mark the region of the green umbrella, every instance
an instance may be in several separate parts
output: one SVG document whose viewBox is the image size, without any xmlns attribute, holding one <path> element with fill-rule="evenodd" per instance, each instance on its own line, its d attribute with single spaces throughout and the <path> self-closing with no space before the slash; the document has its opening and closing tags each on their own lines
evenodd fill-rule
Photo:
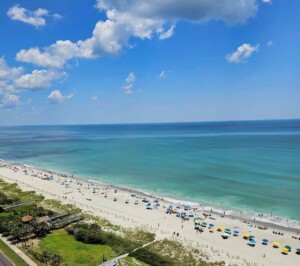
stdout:
<svg viewBox="0 0 300 266">
<path fill-rule="evenodd" d="M 290 252 L 291 250 L 291 246 L 289 245 L 285 245 L 285 249 L 286 247 Z"/>
<path fill-rule="evenodd" d="M 256 237 L 254 235 L 249 235 L 251 236 L 248 238 L 253 239 Z"/>
<path fill-rule="evenodd" d="M 206 226 L 207 224 L 207 222 L 203 222 L 202 224 Z"/>
<path fill-rule="evenodd" d="M 230 232 L 231 230 L 232 229 L 226 228 L 225 231 Z"/>
</svg>

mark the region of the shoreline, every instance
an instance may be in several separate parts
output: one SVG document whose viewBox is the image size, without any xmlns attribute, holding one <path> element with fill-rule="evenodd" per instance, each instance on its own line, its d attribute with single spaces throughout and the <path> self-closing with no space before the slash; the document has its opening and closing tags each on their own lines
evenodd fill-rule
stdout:
<svg viewBox="0 0 300 266">
<path fill-rule="evenodd" d="M 110 185 L 100 182 L 94 182 L 90 179 L 82 179 L 53 171 L 41 170 L 31 166 L 0 160 L 0 178 L 9 183 L 16 183 L 22 191 L 34 191 L 48 199 L 58 200 L 63 204 L 71 204 L 81 209 L 83 213 L 89 214 L 95 217 L 101 217 L 115 225 L 119 225 L 123 228 L 134 229 L 139 228 L 154 233 L 157 239 L 169 239 L 177 241 L 189 248 L 197 249 L 205 256 L 206 260 L 213 262 L 224 261 L 226 265 L 298 265 L 300 257 L 293 251 L 300 245 L 300 236 L 297 230 L 297 240 L 295 231 L 288 228 L 279 229 L 282 234 L 274 234 L 272 230 L 278 231 L 275 226 L 263 229 L 259 227 L 259 221 L 246 223 L 229 215 L 222 217 L 214 212 L 207 212 L 203 216 L 203 211 L 194 209 L 185 212 L 199 217 L 202 223 L 213 224 L 224 228 L 229 228 L 233 231 L 238 229 L 241 233 L 238 237 L 231 235 L 229 239 L 225 240 L 221 237 L 224 232 L 209 231 L 207 227 L 201 232 L 195 230 L 194 219 L 184 220 L 179 218 L 174 214 L 167 214 L 166 210 L 170 202 L 165 199 L 160 201 L 160 207 L 149 210 L 141 199 L 146 196 L 152 203 L 155 199 L 154 195 L 127 188 Z M 288 245 L 294 247 L 287 257 L 281 254 L 281 249 L 276 249 L 271 246 L 274 241 L 279 241 L 281 246 Z M 255 235 L 258 247 L 249 247 L 248 241 L 242 238 L 245 233 Z M 269 239 L 270 244 L 266 246 L 261 244 L 263 238 Z M 179 211 L 183 211 L 182 206 Z M 136 199 L 139 203 L 135 204 Z"/>
<path fill-rule="evenodd" d="M 0 158 L 0 167 L 3 162 L 10 165 L 17 165 L 21 167 L 26 167 L 35 170 L 44 172 L 50 174 L 54 174 L 63 177 L 72 179 L 78 181 L 83 181 L 92 184 L 97 184 L 119 190 L 131 193 L 135 193 L 141 197 L 147 197 L 156 198 L 162 201 L 171 205 L 175 204 L 181 206 L 188 205 L 193 208 L 215 215 L 223 216 L 225 212 L 225 216 L 232 219 L 236 219 L 242 222 L 254 223 L 260 226 L 264 226 L 271 227 L 278 230 L 287 230 L 294 233 L 298 233 L 300 230 L 300 221 L 294 219 L 290 219 L 285 217 L 274 216 L 270 216 L 270 214 L 263 213 L 256 213 L 253 211 L 244 211 L 224 208 L 224 210 L 212 204 L 211 205 L 207 205 L 200 203 L 186 200 L 182 200 L 169 197 L 164 197 L 163 195 L 155 194 L 151 192 L 144 191 L 136 188 L 131 188 L 126 186 L 110 184 L 102 180 L 94 179 L 88 179 L 88 177 L 83 176 L 79 177 L 69 173 L 65 173 L 58 171 L 27 164 L 5 160 Z M 257 216 L 258 214 L 262 214 L 264 216 Z M 287 221 L 283 224 L 282 223 L 283 221 Z M 290 224 L 292 221 L 294 225 Z M 240 212 L 240 215 L 236 214 Z M 270 220 L 271 217 L 274 220 Z"/>
</svg>

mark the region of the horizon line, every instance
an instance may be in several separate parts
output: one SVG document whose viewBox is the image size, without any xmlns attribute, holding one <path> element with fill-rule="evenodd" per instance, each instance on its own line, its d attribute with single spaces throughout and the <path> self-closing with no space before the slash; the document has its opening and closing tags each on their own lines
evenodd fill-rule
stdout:
<svg viewBox="0 0 300 266">
<path fill-rule="evenodd" d="M 169 121 L 165 122 L 143 122 L 115 123 L 84 123 L 80 124 L 76 123 L 72 124 L 73 123 L 67 124 L 34 124 L 4 125 L 0 125 L 0 127 L 23 127 L 44 126 L 96 126 L 121 125 L 149 125 L 170 124 L 186 124 L 207 123 L 216 123 L 237 122 L 250 122 L 261 121 L 259 122 L 268 121 L 295 121 L 300 120 L 300 118 L 277 118 L 273 119 L 256 119 L 234 120 L 213 120 L 191 121 L 185 121 L 173 122 Z"/>
</svg>

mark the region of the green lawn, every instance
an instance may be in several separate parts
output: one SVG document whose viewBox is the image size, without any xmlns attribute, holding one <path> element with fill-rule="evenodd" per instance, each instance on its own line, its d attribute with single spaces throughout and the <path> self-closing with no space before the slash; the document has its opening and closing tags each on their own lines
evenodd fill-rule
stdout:
<svg viewBox="0 0 300 266">
<path fill-rule="evenodd" d="M 28 264 L 20 257 L 8 246 L 1 240 L 0 241 L 0 249 L 10 260 L 14 262 L 15 265 L 22 266 L 28 266 Z"/>
<path fill-rule="evenodd" d="M 110 247 L 106 245 L 102 245 L 86 244 L 76 241 L 73 236 L 67 234 L 65 230 L 61 229 L 56 231 L 42 239 L 39 244 L 40 251 L 49 251 L 49 252 L 61 255 L 63 258 L 63 262 L 68 265 L 77 266 L 75 265 L 98 266 L 102 261 L 102 257 L 104 253 L 106 259 L 113 258 L 115 254 Z"/>
</svg>

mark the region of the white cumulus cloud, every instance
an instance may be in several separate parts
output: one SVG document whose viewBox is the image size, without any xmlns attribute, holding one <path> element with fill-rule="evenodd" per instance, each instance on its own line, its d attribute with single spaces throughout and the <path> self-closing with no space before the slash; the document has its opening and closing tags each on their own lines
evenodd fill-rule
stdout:
<svg viewBox="0 0 300 266">
<path fill-rule="evenodd" d="M 92 58 L 92 51 L 87 48 L 83 45 L 81 41 L 74 43 L 70 41 L 65 41 L 59 40 L 54 44 L 48 47 L 41 49 L 37 47 L 31 48 L 27 50 L 23 49 L 17 53 L 16 58 L 19 61 L 30 63 L 40 66 L 46 67 L 59 68 L 63 67 L 66 62 L 71 59 L 75 57 Z"/>
<path fill-rule="evenodd" d="M 7 92 L 5 92 L 0 89 L 0 109 L 7 109 L 14 108 L 19 105 L 20 105 L 20 101 L 19 96 L 15 95 L 16 94 L 11 94 Z"/>
<path fill-rule="evenodd" d="M 31 11 L 18 5 L 15 5 L 8 10 L 7 15 L 13 20 L 24 22 L 24 23 L 29 24 L 37 28 L 41 27 L 46 25 L 46 21 L 45 17 L 50 16 L 56 19 L 60 19 L 62 17 L 58 14 L 52 14 L 46 9 L 40 8 L 34 11 Z"/>
<path fill-rule="evenodd" d="M 74 93 L 71 93 L 67 95 L 63 95 L 59 90 L 55 90 L 51 92 L 48 97 L 48 102 L 52 104 L 57 104 L 62 103 L 74 97 Z"/>
<path fill-rule="evenodd" d="M 252 57 L 251 56 L 254 52 L 258 52 L 259 48 L 259 45 L 253 46 L 247 43 L 245 43 L 238 47 L 236 51 L 232 53 L 227 55 L 226 58 L 229 63 L 238 63 L 245 62 L 248 58 Z"/>
<path fill-rule="evenodd" d="M 46 89 L 51 87 L 53 81 L 57 81 L 60 80 L 66 76 L 66 72 L 60 72 L 49 69 L 50 70 L 33 70 L 32 73 L 26 74 L 25 74 L 14 80 L 13 86 L 16 91 L 37 90 Z"/>
<path fill-rule="evenodd" d="M 245 0 L 241 1 L 233 0 L 225 0 L 221 1 L 217 0 L 154 0 L 150 1 L 146 0 L 97 0 L 97 7 L 106 14 L 106 19 L 97 22 L 90 38 L 73 42 L 66 40 L 60 40 L 48 47 L 42 48 L 35 47 L 20 51 L 16 56 L 17 60 L 45 67 L 63 67 L 68 60 L 75 58 L 94 58 L 106 54 L 115 55 L 121 52 L 124 47 L 131 47 L 130 42 L 131 38 L 148 39 L 152 39 L 155 35 L 161 40 L 169 38 L 174 34 L 174 29 L 177 22 L 181 21 L 200 22 L 212 20 L 220 20 L 230 24 L 237 23 L 242 23 L 255 15 L 258 9 L 256 0 Z"/>
<path fill-rule="evenodd" d="M 0 81 L 3 80 L 12 79 L 16 77 L 22 75 L 20 74 L 24 71 L 23 67 L 11 67 L 13 68 L 8 67 L 8 66 L 5 60 L 3 60 L 5 59 L 0 57 Z"/>
</svg>

